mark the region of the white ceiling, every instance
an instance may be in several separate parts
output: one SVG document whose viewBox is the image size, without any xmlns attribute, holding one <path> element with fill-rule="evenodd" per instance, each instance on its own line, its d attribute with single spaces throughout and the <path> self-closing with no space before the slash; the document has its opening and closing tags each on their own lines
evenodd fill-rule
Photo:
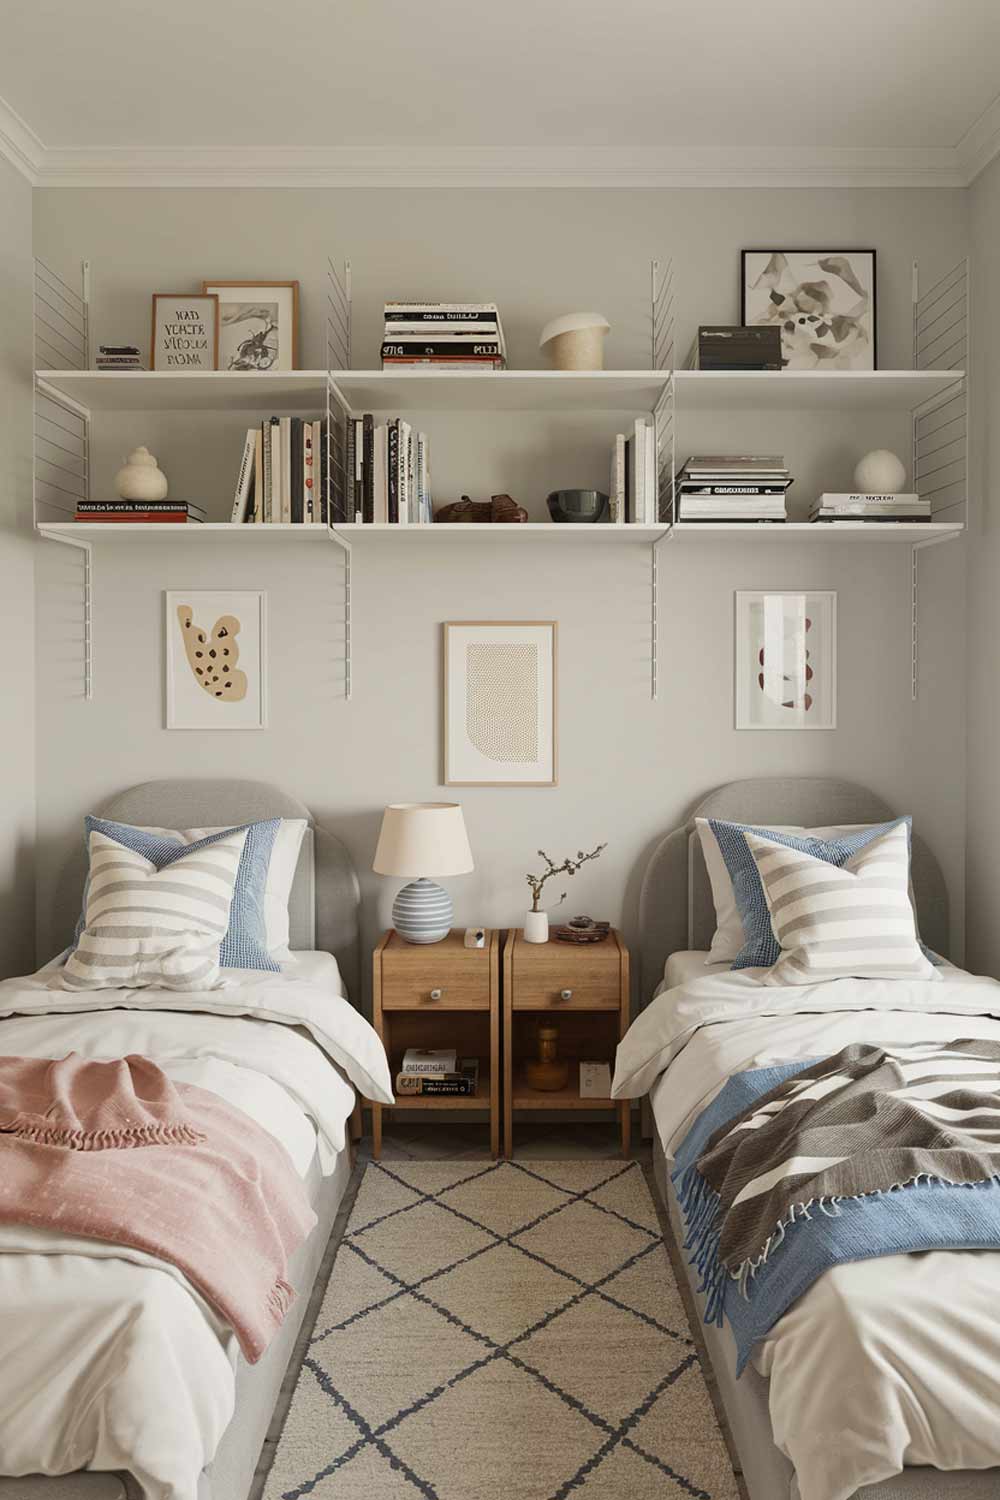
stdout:
<svg viewBox="0 0 1000 1500">
<path fill-rule="evenodd" d="M 967 182 L 1000 145 L 1000 0 L 567 0 L 210 0 L 3 0 L 0 26 L 0 146 L 37 182 L 502 180 L 753 181 Z"/>
</svg>

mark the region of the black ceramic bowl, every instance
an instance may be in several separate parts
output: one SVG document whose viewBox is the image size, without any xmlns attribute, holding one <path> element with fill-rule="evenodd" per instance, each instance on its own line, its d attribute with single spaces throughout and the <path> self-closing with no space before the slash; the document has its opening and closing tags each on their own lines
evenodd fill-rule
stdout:
<svg viewBox="0 0 1000 1500">
<path fill-rule="evenodd" d="M 606 520 L 609 500 L 607 495 L 599 491 L 586 489 L 564 489 L 551 492 L 547 498 L 547 505 L 553 521 L 559 523 L 597 523 Z"/>
</svg>

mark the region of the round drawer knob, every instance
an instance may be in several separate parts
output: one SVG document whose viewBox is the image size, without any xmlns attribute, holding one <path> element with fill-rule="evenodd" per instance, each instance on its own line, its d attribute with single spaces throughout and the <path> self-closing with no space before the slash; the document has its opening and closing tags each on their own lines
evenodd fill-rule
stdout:
<svg viewBox="0 0 1000 1500">
<path fill-rule="evenodd" d="M 430 998 L 433 1000 L 438 1000 L 442 998 L 443 992 L 442 988 L 433 988 L 430 992 Z"/>
<path fill-rule="evenodd" d="M 560 999 L 564 1000 L 568 1000 L 572 998 L 573 992 L 570 988 L 560 990 Z"/>
</svg>

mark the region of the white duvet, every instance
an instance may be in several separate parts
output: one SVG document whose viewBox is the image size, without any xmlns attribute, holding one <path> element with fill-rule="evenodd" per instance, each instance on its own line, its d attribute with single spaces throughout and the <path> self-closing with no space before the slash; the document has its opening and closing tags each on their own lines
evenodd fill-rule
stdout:
<svg viewBox="0 0 1000 1500">
<path fill-rule="evenodd" d="M 61 1474 L 83 1468 L 130 1471 L 149 1500 L 197 1500 L 200 1479 L 233 1413 L 238 1346 L 229 1326 L 166 1262 L 124 1247 L 12 1227 L 0 1228 L 0 1475 Z M 135 1052 L 155 1060 L 170 1078 L 209 1088 L 242 1110 L 279 1140 L 304 1178 L 315 1156 L 326 1174 L 336 1169 L 358 1086 L 369 1098 L 392 1099 L 387 1059 L 374 1031 L 343 997 L 337 965 L 329 954 L 299 955 L 282 975 L 233 970 L 237 982 L 227 990 L 182 995 L 146 990 L 69 995 L 45 988 L 51 969 L 0 986 L 0 1055 L 59 1058 L 71 1051 L 99 1060 Z"/>
<path fill-rule="evenodd" d="M 794 1464 L 802 1500 L 848 1500 L 859 1486 L 887 1479 L 910 1464 L 969 1470 L 1000 1465 L 1000 1315 L 1000 1254 L 965 1251 L 896 1256 L 836 1267 L 826 1272 L 773 1327 L 752 1360 L 769 1381 L 770 1416 L 776 1443 Z M 731 1074 L 752 1067 L 832 1054 L 851 1042 L 883 1043 L 980 1037 L 1000 1040 L 1000 984 L 945 967 L 938 982 L 842 980 L 778 990 L 759 986 L 752 970 L 732 973 L 722 966 L 704 967 L 704 955 L 675 955 L 668 966 L 667 981 L 619 1047 L 613 1092 L 616 1097 L 650 1097 L 659 1135 L 669 1161 L 695 1119 Z"/>
</svg>

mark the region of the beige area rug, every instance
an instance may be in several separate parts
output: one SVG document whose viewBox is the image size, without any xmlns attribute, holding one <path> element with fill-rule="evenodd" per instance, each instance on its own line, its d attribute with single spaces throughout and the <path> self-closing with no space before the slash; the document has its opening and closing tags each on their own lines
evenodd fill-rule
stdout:
<svg viewBox="0 0 1000 1500">
<path fill-rule="evenodd" d="M 736 1500 L 738 1492 L 642 1170 L 635 1162 L 474 1162 L 371 1163 L 366 1169 L 303 1364 L 263 1497 L 269 1500 L 569 1500 Z"/>
</svg>

